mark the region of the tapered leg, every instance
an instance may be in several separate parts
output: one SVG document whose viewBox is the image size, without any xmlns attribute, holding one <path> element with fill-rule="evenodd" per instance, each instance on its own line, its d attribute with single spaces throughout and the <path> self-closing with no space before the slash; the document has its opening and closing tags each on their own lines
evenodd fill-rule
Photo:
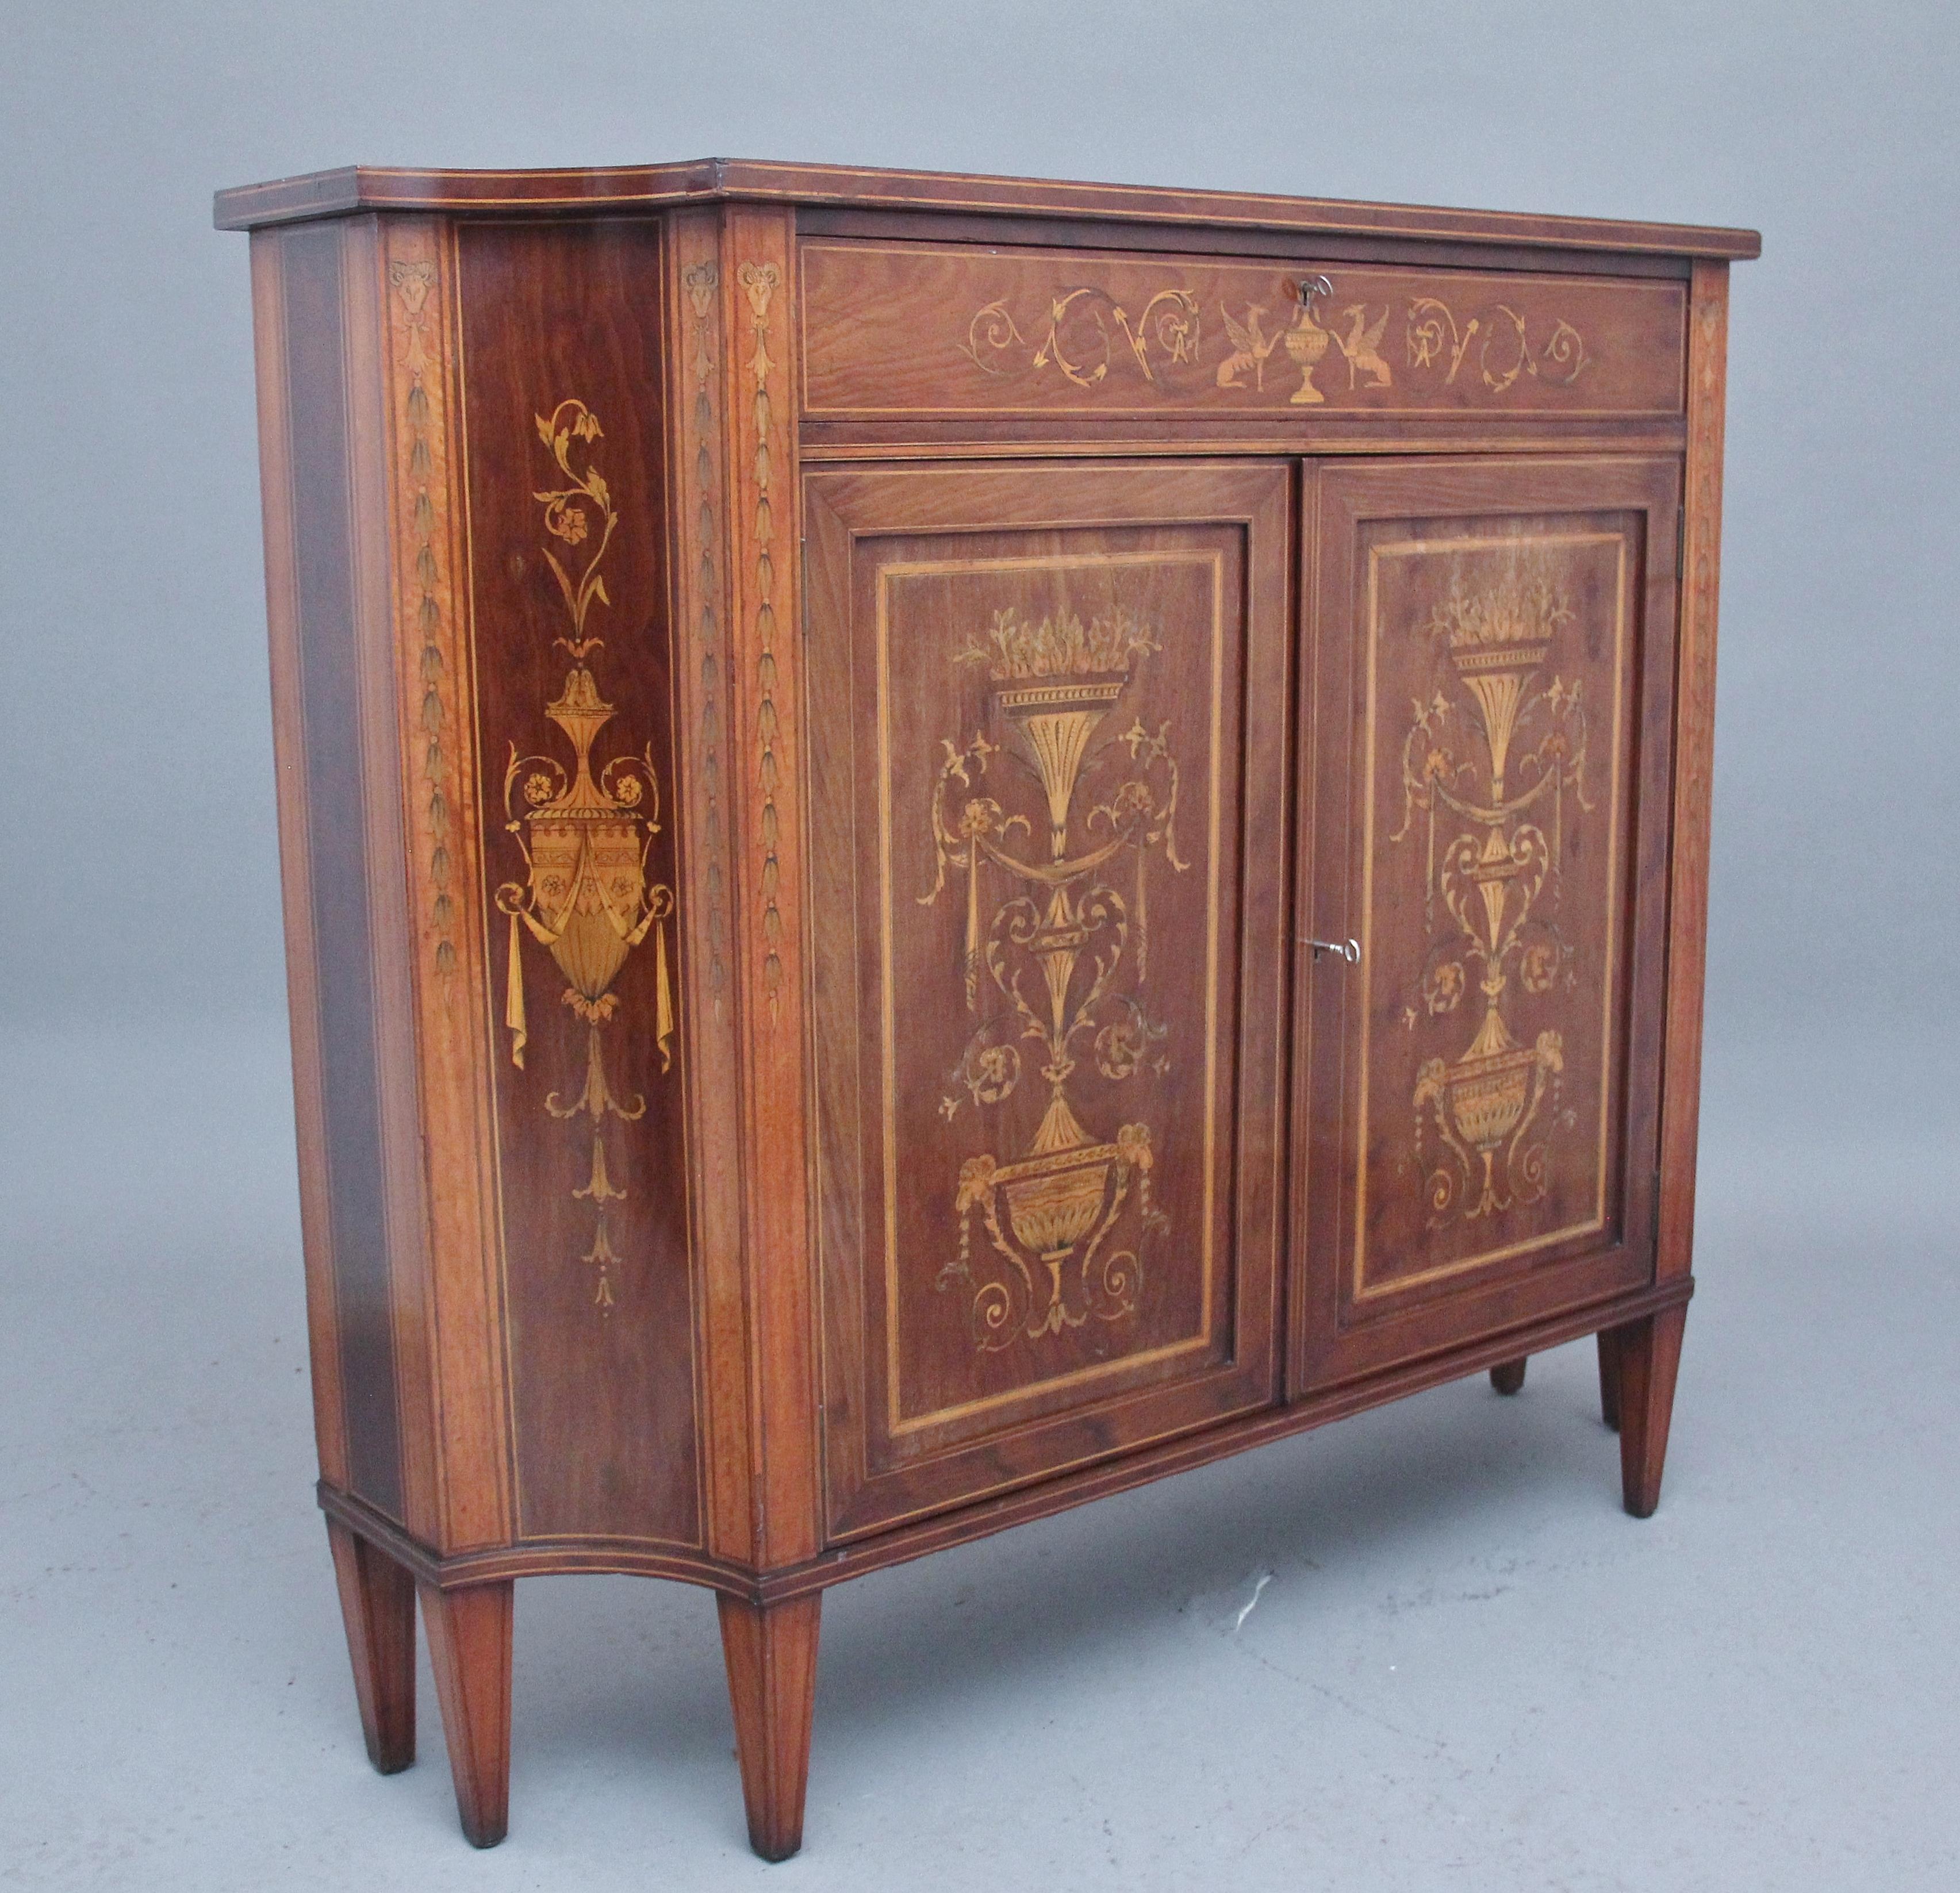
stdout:
<svg viewBox="0 0 1960 1893">
<path fill-rule="evenodd" d="M 1491 1386 L 1498 1394 L 1508 1396 L 1515 1395 L 1521 1390 L 1525 1382 L 1528 1357 L 1521 1357 L 1515 1360 L 1499 1363 L 1489 1371 Z"/>
<path fill-rule="evenodd" d="M 424 1618 L 463 1831 L 473 1845 L 487 1848 L 504 1839 L 508 1827 L 514 1583 L 504 1580 L 444 1591 L 425 1583 L 420 1587 Z"/>
<path fill-rule="evenodd" d="M 1602 1330 L 1597 1337 L 1602 1417 L 1607 1427 L 1617 1432 L 1620 1427 L 1618 1331 Z"/>
<path fill-rule="evenodd" d="M 768 1606 L 756 1606 L 721 1595 L 718 1599 L 751 1844 L 754 1851 L 766 1860 L 781 1861 L 795 1853 L 800 1847 L 813 1707 L 821 1596 L 814 1596 Z"/>
<path fill-rule="evenodd" d="M 407 1768 L 415 1758 L 415 1587 L 409 1571 L 336 1520 L 329 1518 L 327 1526 L 367 1751 L 375 1769 L 386 1775 Z"/>
<path fill-rule="evenodd" d="M 1637 1518 L 1647 1518 L 1656 1507 L 1660 1490 L 1685 1317 L 1685 1307 L 1676 1307 L 1619 1329 L 1615 1335 L 1623 1495 L 1626 1510 Z"/>
</svg>

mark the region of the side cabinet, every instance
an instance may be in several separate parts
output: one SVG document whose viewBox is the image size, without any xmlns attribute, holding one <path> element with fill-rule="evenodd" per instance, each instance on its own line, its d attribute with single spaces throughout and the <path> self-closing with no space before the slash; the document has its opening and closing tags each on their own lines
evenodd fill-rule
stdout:
<svg viewBox="0 0 1960 1893">
<path fill-rule="evenodd" d="M 1303 935 L 1296 962 L 1290 1388 L 1300 1394 L 1650 1281 L 1654 1274 L 1679 472 L 1672 460 L 1468 458 L 1320 466 L 1309 482 L 1299 869 Z"/>
<path fill-rule="evenodd" d="M 1281 464 L 1176 463 L 1147 465 L 944 466 L 813 474 L 807 484 L 810 873 L 827 1510 L 832 1537 L 848 1536 L 1269 1403 L 1276 1395 L 1288 697 L 1290 469 Z"/>
<path fill-rule="evenodd" d="M 282 845 L 321 1499 L 371 1757 L 386 1772 L 414 1757 L 418 1594 L 466 1833 L 492 1844 L 508 1813 L 514 1581 L 547 1572 L 633 1571 L 715 1589 L 752 1844 L 779 1860 L 800 1844 L 822 1591 L 838 1582 L 1474 1373 L 1519 1393 L 1531 1354 L 1594 1335 L 1627 1510 L 1656 1506 L 1691 1293 L 1729 268 L 1755 234 L 1542 216 L 714 160 L 584 172 L 339 170 L 224 193 L 220 224 L 251 231 Z"/>
</svg>

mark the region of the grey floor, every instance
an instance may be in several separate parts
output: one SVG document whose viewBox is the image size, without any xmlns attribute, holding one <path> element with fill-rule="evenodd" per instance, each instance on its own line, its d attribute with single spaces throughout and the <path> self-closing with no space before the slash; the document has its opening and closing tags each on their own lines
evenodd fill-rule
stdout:
<svg viewBox="0 0 1960 1893">
<path fill-rule="evenodd" d="M 459 1838 L 427 1675 L 420 1764 L 385 1781 L 364 1760 L 312 1476 L 284 1045 L 244 1031 L 186 1039 L 14 1042 L 0 1095 L 0 1885 L 160 1888 L 1929 1888 L 1960 1885 L 1955 1766 L 1956 1268 L 1952 1140 L 1933 1120 L 1873 1144 L 1739 1131 L 1747 1115 L 1711 1093 L 1695 1300 L 1662 1510 L 1638 1524 L 1618 1508 L 1615 1443 L 1599 1423 L 1589 1345 L 1541 1357 L 1513 1401 L 1478 1380 L 829 1594 L 804 1855 L 768 1869 L 746 1853 L 712 1608 L 699 1592 L 625 1579 L 534 1580 L 519 1587 L 512 1833 L 482 1856 Z"/>
</svg>

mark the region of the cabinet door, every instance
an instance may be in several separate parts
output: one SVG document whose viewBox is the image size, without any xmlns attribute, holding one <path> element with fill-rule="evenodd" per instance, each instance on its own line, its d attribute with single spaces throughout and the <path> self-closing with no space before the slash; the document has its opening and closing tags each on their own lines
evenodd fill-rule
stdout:
<svg viewBox="0 0 1960 1893">
<path fill-rule="evenodd" d="M 1653 1259 L 1678 481 L 1672 460 L 1630 459 L 1382 463 L 1319 469 L 1309 479 L 1309 627 L 1302 719 L 1313 807 L 1301 825 L 1300 931 L 1358 948 L 1358 956 L 1298 949 L 1290 1385 L 1304 1392 L 1649 1280 Z"/>
<path fill-rule="evenodd" d="M 812 926 L 829 1529 L 840 1538 L 1058 1471 L 1277 1398 L 1277 1258 L 1283 1081 L 1290 471 L 1283 464 L 1000 465 L 813 473 L 806 484 Z"/>
</svg>

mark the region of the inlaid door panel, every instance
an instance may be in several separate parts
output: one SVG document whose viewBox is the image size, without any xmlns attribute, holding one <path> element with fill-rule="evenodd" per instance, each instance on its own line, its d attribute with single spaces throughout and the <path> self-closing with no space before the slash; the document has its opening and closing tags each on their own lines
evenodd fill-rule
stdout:
<svg viewBox="0 0 1960 1893">
<path fill-rule="evenodd" d="M 950 467 L 813 474 L 807 485 L 812 896 L 828 1499 L 832 1537 L 875 1528 L 1272 1401 L 1278 1389 L 1275 1312 L 1284 943 L 1290 471 L 1283 466 Z"/>
<path fill-rule="evenodd" d="M 1646 1281 L 1652 1268 L 1678 471 L 1666 460 L 1594 460 L 1327 467 L 1312 476 L 1309 660 L 1302 680 L 1316 806 L 1301 830 L 1301 932 L 1344 950 L 1301 946 L 1297 977 L 1291 1386 L 1300 1392 Z"/>
</svg>

